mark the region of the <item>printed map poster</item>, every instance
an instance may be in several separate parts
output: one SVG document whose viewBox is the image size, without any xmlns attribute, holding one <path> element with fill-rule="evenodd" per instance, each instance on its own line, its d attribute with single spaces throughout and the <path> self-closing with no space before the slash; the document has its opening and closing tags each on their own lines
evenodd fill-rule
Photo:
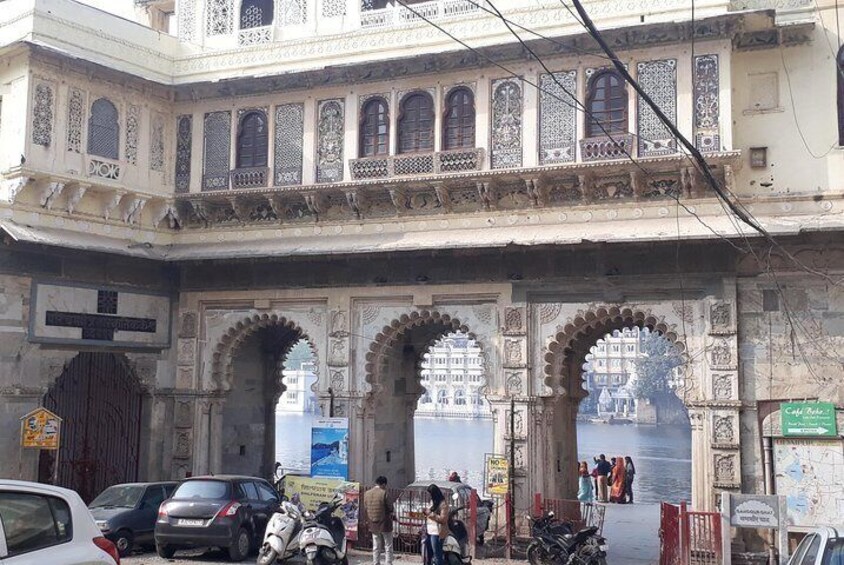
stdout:
<svg viewBox="0 0 844 565">
<path fill-rule="evenodd" d="M 318 418 L 313 421 L 312 428 L 311 455 L 311 475 L 315 477 L 348 479 L 348 418 Z"/>
<path fill-rule="evenodd" d="M 300 511 L 309 510 L 313 512 L 317 510 L 321 504 L 330 502 L 337 493 L 342 494 L 344 498 L 344 504 L 338 509 L 337 516 L 341 517 L 345 526 L 347 539 L 353 541 L 357 539 L 358 526 L 360 483 L 346 481 L 342 479 L 322 479 L 298 476 L 287 476 L 284 481 L 285 494 L 289 497 L 291 502 L 298 507 Z"/>
<path fill-rule="evenodd" d="M 837 524 L 844 513 L 844 490 L 841 486 L 844 482 L 844 443 L 839 440 L 802 440 L 776 439 L 774 446 L 774 465 L 776 493 L 786 497 L 787 515 L 788 525 L 797 528 L 806 529 L 821 525 Z"/>
</svg>

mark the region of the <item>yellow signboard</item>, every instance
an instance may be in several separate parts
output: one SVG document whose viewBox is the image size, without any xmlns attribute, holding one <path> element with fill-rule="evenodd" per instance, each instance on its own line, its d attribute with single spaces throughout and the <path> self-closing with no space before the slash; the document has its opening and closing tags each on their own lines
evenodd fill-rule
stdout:
<svg viewBox="0 0 844 565">
<path fill-rule="evenodd" d="M 59 449 L 60 441 L 60 430 L 62 419 L 55 414 L 42 407 L 32 411 L 21 418 L 21 444 L 23 447 L 53 450 Z"/>
<path fill-rule="evenodd" d="M 342 519 L 346 530 L 346 537 L 350 540 L 357 540 L 360 483 L 332 478 L 315 478 L 300 476 L 287 476 L 284 480 L 285 494 L 290 498 L 290 502 L 297 506 L 302 510 L 316 511 L 322 503 L 327 503 L 332 501 L 337 493 L 343 496 L 343 504 L 338 508 L 336 515 Z"/>
<path fill-rule="evenodd" d="M 485 491 L 487 496 L 503 496 L 508 493 L 509 483 L 509 464 L 506 457 L 487 455 L 486 458 L 485 481 Z"/>
</svg>

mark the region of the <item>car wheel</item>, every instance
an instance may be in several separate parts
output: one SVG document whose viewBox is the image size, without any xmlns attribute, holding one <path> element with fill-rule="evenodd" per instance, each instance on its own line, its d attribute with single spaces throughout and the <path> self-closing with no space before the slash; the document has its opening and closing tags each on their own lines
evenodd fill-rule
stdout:
<svg viewBox="0 0 844 565">
<path fill-rule="evenodd" d="M 127 530 L 118 531 L 114 542 L 121 557 L 125 557 L 129 555 L 134 545 L 134 537 L 131 531 Z"/>
<path fill-rule="evenodd" d="M 251 538 L 249 532 L 244 528 L 240 528 L 232 544 L 228 548 L 229 559 L 234 562 L 239 562 L 244 560 L 250 552 L 251 546 Z"/>
<path fill-rule="evenodd" d="M 168 559 L 172 558 L 175 554 L 176 549 L 166 545 L 156 543 L 156 552 L 158 556 L 163 558 Z"/>
</svg>

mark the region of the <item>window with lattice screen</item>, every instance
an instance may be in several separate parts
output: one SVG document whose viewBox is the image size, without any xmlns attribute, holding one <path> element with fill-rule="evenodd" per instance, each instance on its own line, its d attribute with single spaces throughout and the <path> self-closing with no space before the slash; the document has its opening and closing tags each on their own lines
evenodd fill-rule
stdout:
<svg viewBox="0 0 844 565">
<path fill-rule="evenodd" d="M 112 102 L 105 98 L 100 98 L 92 104 L 88 127 L 88 154 L 115 160 L 119 159 L 119 142 L 120 134 L 118 110 Z"/>
<path fill-rule="evenodd" d="M 274 7 L 273 0 L 243 0 L 240 13 L 240 29 L 247 29 L 272 25 L 274 16 Z"/>
</svg>

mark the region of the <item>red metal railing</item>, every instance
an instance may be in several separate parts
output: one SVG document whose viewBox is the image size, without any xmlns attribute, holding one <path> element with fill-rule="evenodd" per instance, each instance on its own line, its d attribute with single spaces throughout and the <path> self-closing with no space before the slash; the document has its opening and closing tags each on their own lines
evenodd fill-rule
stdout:
<svg viewBox="0 0 844 565">
<path fill-rule="evenodd" d="M 687 511 L 685 503 L 675 505 L 662 503 L 661 510 L 660 541 L 660 565 L 721 565 L 723 561 L 721 541 L 721 515 L 716 512 L 705 512 Z"/>
<path fill-rule="evenodd" d="M 590 503 L 583 503 L 577 500 L 554 499 L 544 498 L 538 492 L 534 496 L 534 515 L 539 516 L 544 512 L 553 511 L 558 520 L 571 523 L 574 530 L 593 526 L 598 528 L 598 533 L 602 534 L 603 530 L 606 506 Z"/>
</svg>

